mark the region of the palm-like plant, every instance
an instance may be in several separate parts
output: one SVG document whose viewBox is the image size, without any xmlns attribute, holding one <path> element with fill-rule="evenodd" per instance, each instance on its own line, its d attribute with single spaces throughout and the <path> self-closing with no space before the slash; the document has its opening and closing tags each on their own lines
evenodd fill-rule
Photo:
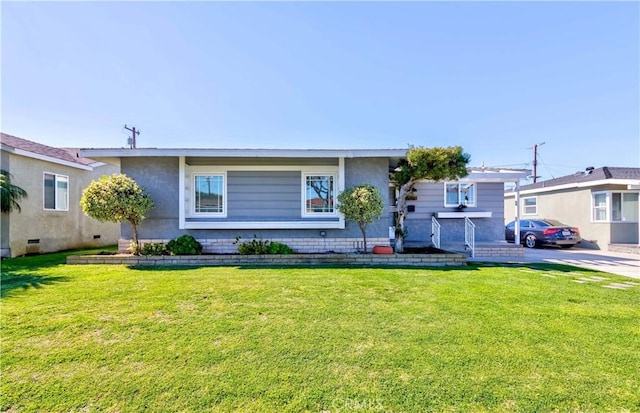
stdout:
<svg viewBox="0 0 640 413">
<path fill-rule="evenodd" d="M 6 213 L 16 210 L 20 213 L 21 209 L 18 201 L 27 197 L 27 192 L 22 188 L 11 183 L 11 174 L 5 170 L 0 170 L 0 184 L 1 190 L 0 194 L 1 212 Z"/>
</svg>

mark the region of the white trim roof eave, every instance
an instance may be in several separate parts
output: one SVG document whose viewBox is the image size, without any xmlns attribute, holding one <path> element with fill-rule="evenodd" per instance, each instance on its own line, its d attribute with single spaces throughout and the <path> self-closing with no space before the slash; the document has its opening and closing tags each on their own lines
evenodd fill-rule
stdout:
<svg viewBox="0 0 640 413">
<path fill-rule="evenodd" d="M 603 185 L 627 185 L 628 189 L 640 188 L 640 181 L 632 179 L 603 179 L 601 180 L 566 184 L 547 187 L 543 187 L 525 190 L 520 190 L 520 195 L 534 194 L 560 190 L 580 188 L 585 188 Z M 505 192 L 505 196 L 509 196 L 516 193 L 514 192 Z"/>
<path fill-rule="evenodd" d="M 528 170 L 506 170 L 506 169 L 498 171 L 482 171 L 471 168 L 468 175 L 458 180 L 462 182 L 497 183 L 516 182 L 529 176 L 531 172 Z M 430 180 L 420 180 L 426 182 L 435 182 Z"/>
<path fill-rule="evenodd" d="M 177 157 L 181 156 L 190 157 L 222 157 L 291 158 L 358 158 L 381 157 L 405 157 L 407 149 L 290 149 L 198 149 L 176 148 L 147 148 L 129 149 L 125 148 L 113 149 L 86 148 L 81 150 L 82 156 L 90 158 L 123 157 Z"/>
<path fill-rule="evenodd" d="M 83 170 L 92 171 L 94 167 L 99 166 L 99 163 L 94 163 L 89 166 L 60 159 L 16 148 L 3 144 L 2 143 L 1 149 L 6 152 L 30 158 L 44 161 L 60 165 L 66 166 Z"/>
</svg>

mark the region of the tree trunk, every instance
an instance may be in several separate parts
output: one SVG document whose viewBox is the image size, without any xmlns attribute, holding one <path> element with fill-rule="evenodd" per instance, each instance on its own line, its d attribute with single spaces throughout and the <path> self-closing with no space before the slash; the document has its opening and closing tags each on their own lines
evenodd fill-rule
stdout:
<svg viewBox="0 0 640 413">
<path fill-rule="evenodd" d="M 359 226 L 363 235 L 363 242 L 364 254 L 367 254 L 367 245 L 366 230 L 366 226 L 364 225 L 359 224 Z"/>
<path fill-rule="evenodd" d="M 397 253 L 402 253 L 404 249 L 404 238 L 405 230 L 404 223 L 406 212 L 406 198 L 415 183 L 414 179 L 410 181 L 400 187 L 398 196 L 396 200 L 397 212 L 398 216 L 396 222 L 396 238 L 395 249 Z"/>
<path fill-rule="evenodd" d="M 135 253 L 133 254 L 138 254 L 138 252 L 140 249 L 140 247 L 138 243 L 138 230 L 137 225 L 134 221 L 130 221 L 132 227 L 133 233 L 133 241 L 132 241 L 136 246 L 136 250 L 131 252 Z"/>
</svg>

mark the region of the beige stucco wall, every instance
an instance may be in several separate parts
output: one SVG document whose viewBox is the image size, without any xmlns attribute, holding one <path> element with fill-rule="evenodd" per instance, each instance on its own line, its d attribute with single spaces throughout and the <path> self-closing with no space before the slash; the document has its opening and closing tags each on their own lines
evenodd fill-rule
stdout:
<svg viewBox="0 0 640 413">
<path fill-rule="evenodd" d="M 0 213 L 0 257 L 10 256 L 9 231 L 10 227 L 9 220 L 9 214 Z M 8 153 L 0 150 L 0 167 L 5 170 L 10 171 L 10 158 Z"/>
<path fill-rule="evenodd" d="M 44 253 L 76 248 L 93 247 L 116 244 L 119 237 L 119 224 L 111 223 L 101 223 L 83 214 L 79 203 L 82 191 L 93 179 L 119 172 L 119 167 L 112 165 L 99 166 L 92 171 L 84 170 L 12 154 L 8 154 L 9 158 L 8 162 L 13 182 L 27 191 L 29 197 L 20 201 L 22 212 L 12 212 L 9 217 L 3 217 L 3 248 L 6 243 L 4 239 L 7 231 L 12 257 L 30 253 Z M 44 209 L 44 172 L 69 176 L 69 211 L 53 211 Z M 28 245 L 28 240 L 39 239 L 39 243 Z M 8 232 L 5 227 L 5 221 L 8 221 Z M 99 235 L 99 239 L 93 238 Z"/>
<path fill-rule="evenodd" d="M 626 190 L 626 186 L 614 185 L 608 185 L 595 188 L 574 189 L 562 191 L 552 191 L 535 194 L 521 194 L 521 219 L 554 219 L 569 225 L 578 227 L 584 240 L 591 241 L 592 245 L 584 241 L 583 246 L 607 250 L 609 243 L 638 243 L 638 223 L 610 222 L 592 222 L 592 192 Z M 515 219 L 515 194 L 506 194 L 505 199 L 505 222 L 509 222 Z M 533 215 L 524 215 L 524 199 L 533 196 L 537 197 L 537 213 Z"/>
</svg>

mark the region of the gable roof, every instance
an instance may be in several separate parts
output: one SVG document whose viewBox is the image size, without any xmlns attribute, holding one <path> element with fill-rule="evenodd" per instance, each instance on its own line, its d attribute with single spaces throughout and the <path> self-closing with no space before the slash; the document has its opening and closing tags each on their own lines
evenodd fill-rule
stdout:
<svg viewBox="0 0 640 413">
<path fill-rule="evenodd" d="M 551 190 L 600 185 L 611 183 L 626 185 L 640 185 L 640 168 L 630 167 L 609 167 L 605 166 L 600 168 L 590 169 L 584 171 L 580 171 L 573 174 L 539 182 L 521 186 L 520 192 L 528 192 L 532 193 Z M 513 190 L 506 190 L 507 194 Z"/>
<path fill-rule="evenodd" d="M 89 169 L 97 163 L 95 160 L 80 156 L 80 149 L 76 148 L 58 148 L 49 146 L 25 139 L 4 133 L 0 133 L 0 141 L 2 150 L 24 156 L 83 169 Z"/>
</svg>

